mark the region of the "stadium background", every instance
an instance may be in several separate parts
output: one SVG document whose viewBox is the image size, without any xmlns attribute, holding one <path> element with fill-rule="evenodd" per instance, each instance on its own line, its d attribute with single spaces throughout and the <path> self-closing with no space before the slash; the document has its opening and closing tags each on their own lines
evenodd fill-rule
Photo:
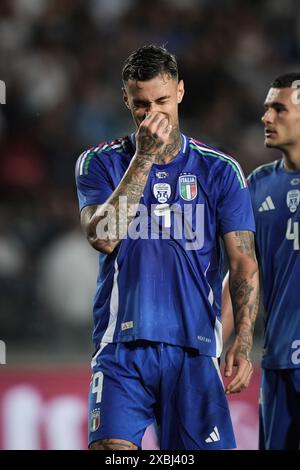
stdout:
<svg viewBox="0 0 300 470">
<path fill-rule="evenodd" d="M 48 448 L 85 448 L 86 416 L 86 399 L 89 377 L 89 359 L 92 352 L 91 338 L 91 306 L 97 271 L 97 257 L 85 240 L 80 229 L 74 179 L 74 164 L 82 150 L 104 140 L 126 135 L 132 128 L 131 118 L 122 103 L 120 74 L 123 61 L 132 50 L 146 43 L 166 44 L 178 57 L 181 77 L 185 80 L 186 94 L 180 110 L 182 131 L 232 154 L 241 164 L 246 174 L 259 165 L 277 157 L 276 152 L 263 149 L 263 129 L 260 122 L 265 94 L 272 79 L 281 73 L 299 70 L 300 34 L 299 2 L 292 0 L 240 1 L 224 0 L 0 0 L 0 79 L 6 83 L 6 104 L 0 105 L 0 340 L 6 343 L 6 365 L 0 365 L 0 447 L 5 449 Z M 258 367 L 251 388 L 230 402 L 240 449 L 255 449 L 257 444 Z M 262 317 L 256 327 L 254 359 L 258 365 L 261 343 Z M 153 446 L 149 440 L 145 445 Z"/>
</svg>

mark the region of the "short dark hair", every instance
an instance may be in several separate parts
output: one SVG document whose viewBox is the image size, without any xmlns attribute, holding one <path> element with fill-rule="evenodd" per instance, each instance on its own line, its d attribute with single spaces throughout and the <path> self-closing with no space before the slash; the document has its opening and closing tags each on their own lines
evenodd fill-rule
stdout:
<svg viewBox="0 0 300 470">
<path fill-rule="evenodd" d="M 131 55 L 125 60 L 122 72 L 122 78 L 124 83 L 130 80 L 146 81 L 156 77 L 161 74 L 165 74 L 177 80 L 178 78 L 178 69 L 177 60 L 174 54 L 170 53 L 164 46 L 156 46 L 152 44 L 150 45 L 146 45 L 131 53 Z"/>
<path fill-rule="evenodd" d="M 271 84 L 272 89 L 273 88 L 287 88 L 292 87 L 294 81 L 299 80 L 300 82 L 300 73 L 294 72 L 292 73 L 288 73 L 281 75 L 274 80 Z"/>
</svg>

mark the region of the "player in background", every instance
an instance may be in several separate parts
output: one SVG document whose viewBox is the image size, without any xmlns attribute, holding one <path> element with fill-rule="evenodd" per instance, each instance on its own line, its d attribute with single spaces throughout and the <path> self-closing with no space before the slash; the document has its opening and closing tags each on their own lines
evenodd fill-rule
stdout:
<svg viewBox="0 0 300 470">
<path fill-rule="evenodd" d="M 300 126 L 300 73 L 290 73 L 278 77 L 271 85 L 264 104 L 265 110 L 262 120 L 265 127 L 265 147 L 280 149 L 282 158 L 269 164 L 263 165 L 252 172 L 248 179 L 256 224 L 256 237 L 257 253 L 261 268 L 263 305 L 265 312 L 265 322 L 260 399 L 260 415 L 259 448 L 269 450 L 299 449 L 300 443 L 300 298 L 299 294 L 300 280 Z M 224 288 L 222 314 L 225 342 L 230 334 L 233 322 L 231 311 L 228 283 Z"/>
<path fill-rule="evenodd" d="M 99 253 L 99 274 L 94 305 L 94 341 L 96 349 L 92 362 L 92 377 L 89 400 L 89 448 L 105 450 L 130 450 L 140 448 L 145 429 L 157 418 L 160 428 L 160 449 L 222 449 L 236 447 L 226 396 L 217 361 L 222 349 L 221 304 L 222 263 L 221 236 L 224 242 L 230 265 L 231 292 L 236 301 L 234 310 L 236 335 L 227 357 L 228 372 L 236 371 L 226 389 L 227 393 L 239 392 L 248 385 L 253 369 L 249 357 L 258 302 L 258 270 L 254 247 L 254 223 L 250 197 L 245 179 L 238 163 L 229 156 L 181 133 L 179 128 L 178 107 L 184 96 L 184 82 L 179 78 L 176 58 L 163 47 L 149 45 L 134 51 L 125 62 L 122 73 L 124 101 L 136 125 L 136 131 L 124 138 L 102 144 L 83 153 L 77 162 L 76 177 L 82 225 L 90 243 Z"/>
</svg>

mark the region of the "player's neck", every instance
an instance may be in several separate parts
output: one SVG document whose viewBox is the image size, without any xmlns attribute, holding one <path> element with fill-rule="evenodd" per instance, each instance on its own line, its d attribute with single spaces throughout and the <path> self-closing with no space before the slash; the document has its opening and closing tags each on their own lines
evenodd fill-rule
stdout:
<svg viewBox="0 0 300 470">
<path fill-rule="evenodd" d="M 285 152 L 283 154 L 284 166 L 286 170 L 291 171 L 299 171 L 300 169 L 300 148 L 298 149 L 294 149 L 293 151 Z"/>
</svg>

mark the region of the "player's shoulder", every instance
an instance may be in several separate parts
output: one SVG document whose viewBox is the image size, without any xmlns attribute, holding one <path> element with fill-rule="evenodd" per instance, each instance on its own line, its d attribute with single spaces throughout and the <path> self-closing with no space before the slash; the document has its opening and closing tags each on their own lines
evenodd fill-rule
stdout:
<svg viewBox="0 0 300 470">
<path fill-rule="evenodd" d="M 83 151 L 79 156 L 76 163 L 75 172 L 77 176 L 87 175 L 89 169 L 91 165 L 99 164 L 107 162 L 113 157 L 117 156 L 121 153 L 127 152 L 129 143 L 129 139 L 126 135 L 126 137 L 119 138 L 111 141 L 107 141 L 101 142 L 97 145 Z"/>
<path fill-rule="evenodd" d="M 79 158 L 89 159 L 94 157 L 92 156 L 96 156 L 104 158 L 109 155 L 125 151 L 129 142 L 129 138 L 127 136 L 121 138 L 110 141 L 104 141 L 84 151 L 80 154 Z"/>
<path fill-rule="evenodd" d="M 190 148 L 203 157 L 212 162 L 217 161 L 223 162 L 224 164 L 233 163 L 239 165 L 237 161 L 230 155 L 224 151 L 200 141 L 199 141 L 191 137 L 190 136 L 189 141 Z"/>
<path fill-rule="evenodd" d="M 193 138 L 189 138 L 189 142 L 190 148 L 204 160 L 209 167 L 213 167 L 213 169 L 223 175 L 226 174 L 224 171 L 229 175 L 230 174 L 235 175 L 243 188 L 247 186 L 246 179 L 244 175 L 243 171 L 238 161 L 233 157 L 229 154 L 224 151 L 200 141 Z"/>
<path fill-rule="evenodd" d="M 252 171 L 247 178 L 250 185 L 260 181 L 264 180 L 264 179 L 269 177 L 274 174 L 281 164 L 281 160 L 277 160 L 270 163 L 265 164 L 261 165 Z"/>
</svg>

